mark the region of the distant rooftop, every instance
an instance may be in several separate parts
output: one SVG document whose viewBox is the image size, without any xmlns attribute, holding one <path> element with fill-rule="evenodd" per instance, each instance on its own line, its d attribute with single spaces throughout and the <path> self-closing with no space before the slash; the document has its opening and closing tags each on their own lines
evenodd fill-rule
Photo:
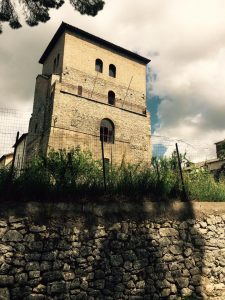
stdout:
<svg viewBox="0 0 225 300">
<path fill-rule="evenodd" d="M 225 142 L 225 138 L 224 140 L 222 140 L 218 142 L 214 143 L 217 144 L 224 143 Z"/>
<path fill-rule="evenodd" d="M 23 133 L 16 142 L 13 146 L 14 147 L 15 147 L 23 141 L 26 137 L 28 133 Z"/>
<path fill-rule="evenodd" d="M 6 158 L 11 156 L 12 157 L 13 157 L 13 153 L 9 153 L 2 155 L 0 158 L 0 162 Z"/>
<path fill-rule="evenodd" d="M 39 63 L 43 64 L 52 49 L 63 32 L 68 31 L 69 31 L 77 35 L 85 38 L 89 40 L 97 43 L 109 49 L 113 49 L 122 54 L 144 64 L 148 64 L 151 60 L 140 55 L 121 47 L 114 44 L 101 38 L 75 27 L 69 24 L 62 22 L 49 44 L 41 57 L 39 61 Z"/>
</svg>

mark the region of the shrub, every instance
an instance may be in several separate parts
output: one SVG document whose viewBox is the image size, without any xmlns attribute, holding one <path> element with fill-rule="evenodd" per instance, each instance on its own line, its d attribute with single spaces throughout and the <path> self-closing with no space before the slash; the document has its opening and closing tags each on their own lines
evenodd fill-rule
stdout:
<svg viewBox="0 0 225 300">
<path fill-rule="evenodd" d="M 213 176 L 208 170 L 204 169 L 196 169 L 198 170 L 193 170 L 190 174 L 186 175 L 185 180 L 185 181 L 191 200 L 206 201 L 225 201 L 225 183 L 224 179 L 222 179 L 218 181 L 215 180 Z"/>
<path fill-rule="evenodd" d="M 26 200 L 57 199 L 71 199 L 88 196 L 93 197 L 104 194 L 102 162 L 94 160 L 90 152 L 82 152 L 79 147 L 70 151 L 69 153 L 64 150 L 55 151 L 53 150 L 48 153 L 47 157 L 37 157 L 33 158 L 19 176 L 16 170 L 13 174 L 9 169 L 0 169 L 0 196 L 6 198 L 6 196 L 12 197 L 16 196 Z M 178 198 L 182 198 L 182 190 L 176 156 L 166 159 L 159 159 L 153 158 L 151 164 L 125 164 L 124 162 L 119 166 L 107 166 L 106 171 L 107 194 L 114 196 L 126 196 L 130 198 L 141 199 L 145 197 L 149 197 L 155 200 L 166 200 Z M 215 181 L 212 175 L 206 170 L 192 170 L 191 173 L 184 172 L 185 185 L 192 200 L 209 201 L 225 201 L 225 182 L 222 176 L 220 180 Z"/>
</svg>

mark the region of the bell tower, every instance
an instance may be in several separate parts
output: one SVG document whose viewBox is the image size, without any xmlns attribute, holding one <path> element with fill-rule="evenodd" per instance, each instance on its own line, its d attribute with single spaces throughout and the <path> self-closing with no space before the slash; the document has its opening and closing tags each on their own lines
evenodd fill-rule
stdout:
<svg viewBox="0 0 225 300">
<path fill-rule="evenodd" d="M 150 116 L 146 108 L 146 66 L 150 60 L 91 34 L 63 22 L 50 42 L 39 61 L 43 65 L 42 74 L 37 76 L 34 100 L 33 113 L 30 121 L 26 153 L 28 158 L 34 154 L 40 152 L 45 155 L 49 149 L 70 149 L 79 146 L 85 150 L 90 150 L 96 159 L 101 159 L 101 138 L 104 142 L 105 157 L 118 165 L 123 160 L 130 162 L 149 162 L 151 158 L 150 135 Z"/>
</svg>

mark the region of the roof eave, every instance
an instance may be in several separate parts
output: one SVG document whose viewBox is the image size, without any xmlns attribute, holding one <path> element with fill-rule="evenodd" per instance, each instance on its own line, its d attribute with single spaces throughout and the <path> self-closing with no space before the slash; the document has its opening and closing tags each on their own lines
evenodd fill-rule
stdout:
<svg viewBox="0 0 225 300">
<path fill-rule="evenodd" d="M 138 54 L 114 44 L 99 37 L 93 35 L 87 32 L 73 26 L 66 23 L 62 22 L 59 28 L 58 29 L 50 42 L 39 60 L 39 63 L 43 64 L 46 59 L 48 56 L 51 50 L 57 41 L 61 34 L 67 30 L 88 38 L 97 42 L 105 46 L 116 50 L 134 59 L 147 65 L 151 60 Z"/>
</svg>

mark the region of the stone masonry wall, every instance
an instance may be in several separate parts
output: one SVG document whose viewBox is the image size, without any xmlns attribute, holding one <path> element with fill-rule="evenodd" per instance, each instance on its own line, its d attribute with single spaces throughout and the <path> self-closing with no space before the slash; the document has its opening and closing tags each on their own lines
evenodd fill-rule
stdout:
<svg viewBox="0 0 225 300">
<path fill-rule="evenodd" d="M 135 163 L 144 162 L 150 162 L 151 158 L 150 135 L 150 116 L 146 108 L 146 66 L 143 61 L 124 54 L 110 47 L 103 46 L 103 44 L 91 39 L 90 40 L 67 30 L 59 38 L 44 61 L 42 59 L 43 66 L 42 75 L 38 76 L 36 84 L 33 112 L 30 122 L 25 156 L 27 161 L 37 154 L 45 155 L 49 149 L 70 149 L 79 146 L 83 149 L 91 151 L 95 159 L 100 159 L 102 155 L 100 141 L 100 126 L 102 119 L 109 119 L 115 125 L 114 144 L 105 145 L 105 158 L 112 163 L 119 164 L 123 161 Z M 103 72 L 96 72 L 95 63 L 98 58 L 103 62 Z M 115 102 L 112 106 L 108 100 L 108 92 L 112 90 L 115 94 Z M 109 67 L 111 63 L 116 67 L 116 74 L 115 78 L 109 75 Z"/>
<path fill-rule="evenodd" d="M 121 203 L 101 206 L 92 204 L 81 205 L 57 204 L 34 204 L 16 206 L 15 203 L 8 203 L 4 207 L 1 203 L 0 232 L 0 299 L 108 299 L 185 299 L 188 295 L 193 299 L 225 299 L 225 236 L 224 232 L 225 218 L 225 205 L 220 203 L 206 204 L 177 203 L 170 205 L 151 203 L 127 204 Z"/>
<path fill-rule="evenodd" d="M 78 145 L 85 149 L 90 150 L 93 154 L 94 158 L 101 159 L 100 128 L 101 120 L 105 118 L 111 119 L 115 127 L 115 139 L 114 144 L 105 145 L 105 157 L 109 158 L 113 157 L 113 163 L 120 164 L 123 159 L 130 162 L 139 162 L 141 161 L 150 162 L 151 157 L 150 136 L 150 128 L 149 119 L 147 115 L 134 114 L 109 105 L 102 105 L 101 103 L 90 101 L 84 98 L 78 97 L 74 94 L 64 93 L 61 92 L 61 83 L 56 83 L 55 93 L 53 115 L 54 124 L 52 126 L 49 143 L 50 147 L 55 149 L 76 147 Z"/>
</svg>

